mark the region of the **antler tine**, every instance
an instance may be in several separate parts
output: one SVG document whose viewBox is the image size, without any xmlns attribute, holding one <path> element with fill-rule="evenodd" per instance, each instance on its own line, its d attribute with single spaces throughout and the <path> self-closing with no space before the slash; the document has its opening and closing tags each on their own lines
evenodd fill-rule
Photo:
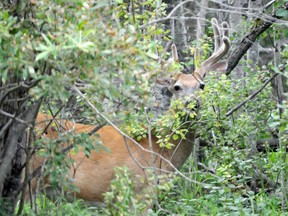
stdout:
<svg viewBox="0 0 288 216">
<path fill-rule="evenodd" d="M 213 27 L 214 33 L 215 48 L 213 54 L 206 60 L 201 64 L 202 68 L 208 68 L 217 62 L 220 58 L 224 56 L 229 49 L 230 47 L 230 41 L 228 37 L 228 23 L 224 22 L 222 24 L 223 30 L 221 31 L 220 32 L 217 20 L 213 18 L 211 21 Z M 218 39 L 217 37 L 218 35 Z"/>
<path fill-rule="evenodd" d="M 230 47 L 230 41 L 225 35 L 222 39 L 222 43 L 223 42 L 219 49 L 210 56 L 207 60 L 203 62 L 201 66 L 203 67 L 201 68 L 207 68 L 211 66 L 217 62 L 222 56 L 224 56 L 229 49 Z"/>
<path fill-rule="evenodd" d="M 167 69 L 171 63 L 176 62 L 180 61 L 179 60 L 178 55 L 177 48 L 175 44 L 172 44 L 171 47 L 172 57 L 171 57 L 166 61 L 165 61 L 161 59 L 161 63 L 160 61 L 163 70 L 167 70 Z"/>
<path fill-rule="evenodd" d="M 172 44 L 171 47 L 173 60 L 176 62 L 180 61 L 179 60 L 178 55 L 177 48 L 175 44 Z"/>
<path fill-rule="evenodd" d="M 222 22 L 222 31 L 224 36 L 228 37 L 229 35 L 229 26 L 227 22 Z"/>
<path fill-rule="evenodd" d="M 219 27 L 217 19 L 213 18 L 212 18 L 211 22 L 213 30 L 214 36 L 214 52 L 216 52 L 219 48 L 221 44 L 221 34 L 219 30 Z"/>
</svg>

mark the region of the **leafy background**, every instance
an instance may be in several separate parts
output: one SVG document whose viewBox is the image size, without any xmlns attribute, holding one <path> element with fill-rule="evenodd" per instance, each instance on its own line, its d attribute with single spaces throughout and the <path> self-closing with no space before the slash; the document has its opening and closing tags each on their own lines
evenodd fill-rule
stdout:
<svg viewBox="0 0 288 216">
<path fill-rule="evenodd" d="M 180 69 L 190 73 L 195 65 L 207 58 L 213 49 L 212 30 L 208 22 L 197 27 L 195 23 L 197 19 L 206 21 L 213 17 L 228 21 L 231 27 L 232 52 L 237 50 L 242 38 L 249 32 L 262 25 L 266 20 L 276 16 L 278 21 L 260 36 L 235 69 L 229 76 L 216 74 L 207 74 L 205 91 L 198 92 L 202 102 L 200 112 L 195 122 L 200 138 L 194 152 L 181 170 L 186 178 L 171 174 L 169 182 L 159 186 L 158 200 L 154 208 L 149 210 L 150 215 L 167 215 L 172 214 L 189 215 L 285 215 L 287 208 L 287 135 L 286 64 L 288 52 L 287 45 L 287 1 L 258 1 L 229 4 L 225 1 L 121 1 L 85 1 L 71 0 L 31 1 L 17 3 L 1 2 L 0 21 L 0 71 L 1 83 L 0 88 L 1 128 L 9 118 L 5 112 L 22 114 L 41 98 L 41 111 L 51 115 L 60 114 L 61 118 L 72 118 L 77 122 L 102 125 L 106 121 L 86 106 L 84 102 L 73 90 L 73 84 L 78 87 L 100 112 L 119 125 L 137 139 L 147 136 L 140 125 L 144 122 L 157 122 L 164 110 L 168 109 L 169 93 L 155 84 L 156 77 L 168 77 Z M 54 214 L 59 215 L 139 215 L 152 200 L 148 192 L 144 201 L 133 192 L 133 179 L 127 168 L 117 168 L 116 180 L 112 182 L 111 191 L 105 195 L 106 206 L 97 208 L 84 205 L 81 200 L 69 204 L 63 195 L 54 204 L 41 194 L 34 203 L 16 206 L 17 214 L 30 215 Z M 87 136 L 72 133 L 62 135 L 60 139 L 54 140 L 45 139 L 32 143 L 33 148 L 45 144 L 47 150 L 40 153 L 44 156 L 52 158 L 45 166 L 50 172 L 51 182 L 66 189 L 77 190 L 65 176 L 68 172 L 67 165 L 74 163 L 61 154 L 57 154 L 57 143 L 68 139 L 81 140 L 88 156 L 90 151 L 102 148 L 101 143 L 95 146 Z M 168 50 L 173 41 L 179 47 L 181 64 L 172 65 L 164 70 L 155 58 L 169 59 Z M 274 73 L 280 74 L 256 96 L 230 115 L 227 113 L 254 92 L 259 90 Z M 177 117 L 171 125 L 171 116 L 165 114 L 161 119 L 161 127 L 168 128 L 175 127 L 175 135 L 181 136 L 181 130 L 177 130 Z M 201 59 L 193 59 L 197 47 L 201 53 Z M 162 146 L 171 147 L 168 140 L 163 139 Z M 5 148 L 5 139 L 1 138 L 1 149 Z M 277 140 L 277 146 L 272 146 L 270 140 Z M 16 107 L 11 105 L 11 99 L 18 102 Z M 4 199 L 1 211 L 7 210 Z M 201 13 L 193 13 L 194 5 Z M 7 98 L 7 90 L 14 93 Z M 195 184 L 192 180 L 196 180 L 204 184 Z M 0 133 L 1 137 L 5 135 L 4 129 Z M 15 93 L 14 86 L 20 86 Z M 5 156 L 1 150 L 1 159 Z M 6 197 L 2 191 L 2 198 Z"/>
</svg>

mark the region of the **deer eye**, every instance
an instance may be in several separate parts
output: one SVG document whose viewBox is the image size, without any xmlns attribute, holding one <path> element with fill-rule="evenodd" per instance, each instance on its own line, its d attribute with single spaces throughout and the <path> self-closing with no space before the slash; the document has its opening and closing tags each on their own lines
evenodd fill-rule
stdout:
<svg viewBox="0 0 288 216">
<path fill-rule="evenodd" d="M 174 88 L 174 89 L 176 92 L 182 90 L 182 89 L 179 85 L 175 85 Z"/>
</svg>

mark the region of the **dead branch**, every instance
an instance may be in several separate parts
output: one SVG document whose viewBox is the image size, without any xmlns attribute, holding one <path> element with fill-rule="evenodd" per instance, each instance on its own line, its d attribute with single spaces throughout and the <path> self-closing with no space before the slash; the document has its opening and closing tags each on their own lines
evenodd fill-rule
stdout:
<svg viewBox="0 0 288 216">
<path fill-rule="evenodd" d="M 228 66 L 226 71 L 226 75 L 229 75 L 235 67 L 236 67 L 240 60 L 250 47 L 251 47 L 258 37 L 260 35 L 264 32 L 269 28 L 270 28 L 272 24 L 282 17 L 276 16 L 276 12 L 275 12 L 270 16 L 272 17 L 266 17 L 268 18 L 259 22 L 259 18 L 255 20 L 254 25 L 250 33 L 245 36 L 244 37 L 240 43 L 231 55 L 229 56 L 228 61 Z M 283 4 L 283 8 L 288 11 L 288 2 L 287 2 Z"/>
</svg>

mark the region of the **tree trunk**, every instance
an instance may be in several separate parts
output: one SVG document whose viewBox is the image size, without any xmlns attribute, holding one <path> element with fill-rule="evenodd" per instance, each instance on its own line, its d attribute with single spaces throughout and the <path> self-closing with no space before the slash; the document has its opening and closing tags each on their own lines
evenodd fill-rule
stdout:
<svg viewBox="0 0 288 216">
<path fill-rule="evenodd" d="M 8 76 L 5 82 L 0 76 L 0 207 L 0 215 L 12 215 L 14 212 L 18 197 L 22 180 L 21 174 L 25 155 L 26 134 L 27 128 L 30 128 L 37 114 L 41 101 L 33 101 L 28 93 L 30 89 L 34 87 L 38 84 L 39 80 L 36 81 L 28 78 L 27 77 L 25 82 L 21 77 L 21 68 L 8 71 Z M 9 11 L 9 13 L 20 20 L 25 18 L 31 9 L 30 5 L 30 1 L 24 0 L 22 1 L 7 1 L 3 2 L 3 7 Z"/>
<path fill-rule="evenodd" d="M 13 214 L 17 201 L 17 197 L 19 192 L 19 188 L 22 178 L 21 174 L 25 155 L 26 129 L 30 127 L 37 114 L 40 103 L 39 101 L 34 103 L 29 100 L 28 94 L 29 88 L 21 87 L 20 80 L 13 82 L 15 79 L 12 77 L 6 84 L 0 83 L 0 88 L 5 90 L 0 90 L 0 129 L 1 127 L 0 134 L 0 196 L 2 204 L 2 213 Z M 28 102 L 31 104 L 28 107 Z M 16 86 L 9 88 L 9 86 Z"/>
</svg>

